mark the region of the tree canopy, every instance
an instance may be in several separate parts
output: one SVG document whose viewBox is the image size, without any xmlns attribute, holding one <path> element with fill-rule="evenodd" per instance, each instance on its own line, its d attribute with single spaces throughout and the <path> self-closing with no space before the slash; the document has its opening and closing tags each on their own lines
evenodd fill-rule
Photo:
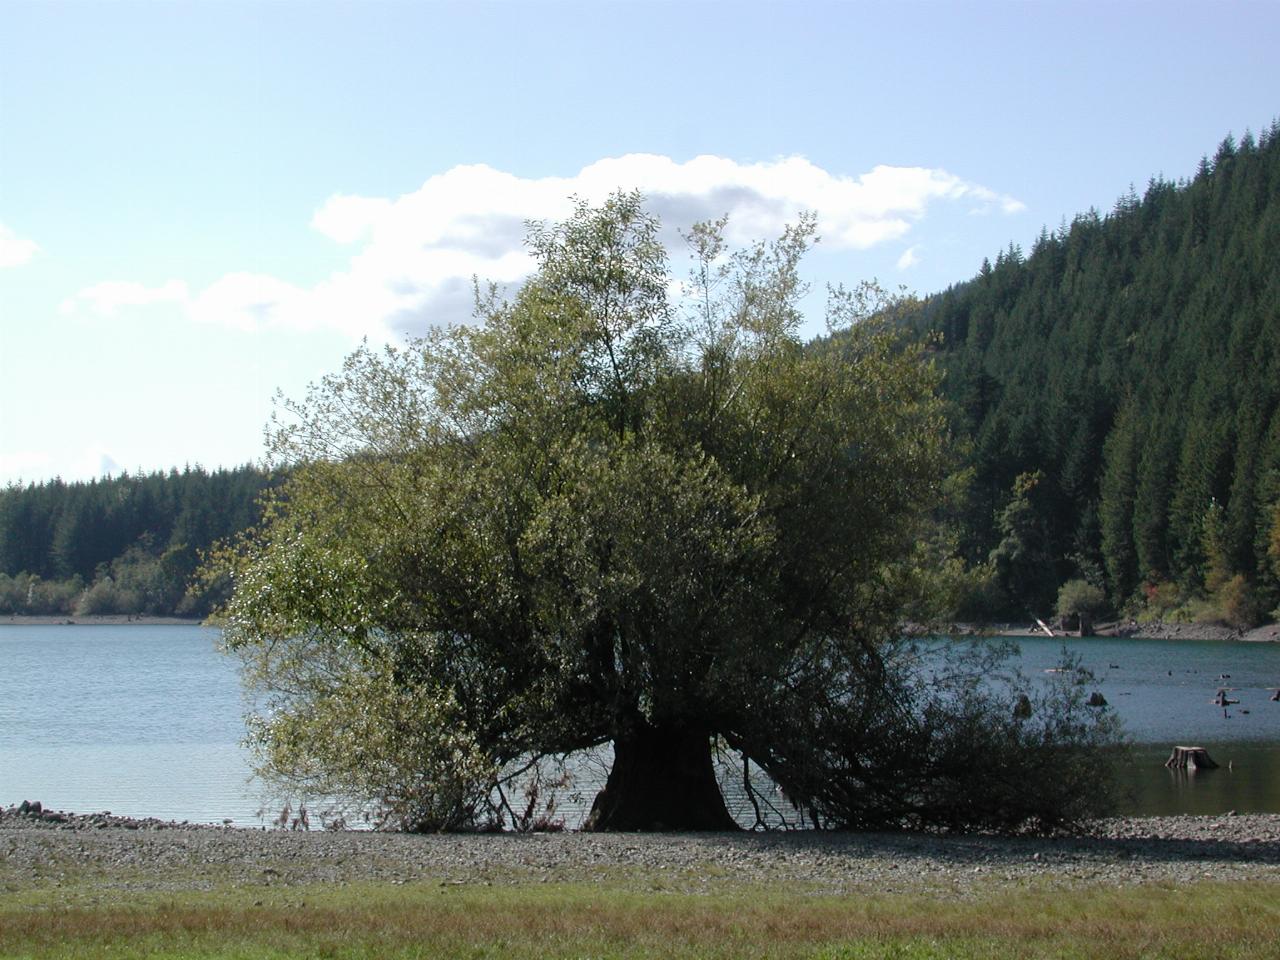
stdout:
<svg viewBox="0 0 1280 960">
<path fill-rule="evenodd" d="M 528 239 L 538 270 L 510 300 L 482 290 L 475 324 L 436 329 L 405 348 L 361 349 L 277 419 L 272 454 L 291 468 L 262 525 L 222 558 L 235 587 L 224 616 L 226 634 L 264 708 L 254 728 L 266 771 L 306 790 L 375 802 L 386 823 L 418 829 L 475 825 L 502 773 L 533 759 L 612 742 L 614 764 L 586 825 L 596 829 L 728 829 L 734 826 L 718 790 L 710 754 L 717 743 L 764 770 L 816 824 L 830 826 L 1053 823 L 1072 815 L 1082 794 L 1059 766 L 1052 789 L 1035 790 L 1032 778 L 1100 737 L 1103 727 L 1066 703 L 1018 721 L 968 673 L 909 664 L 898 639 L 900 608 L 914 572 L 913 551 L 946 472 L 943 416 L 931 365 L 892 331 L 896 304 L 870 288 L 831 291 L 827 322 L 840 336 L 803 344 L 799 263 L 814 236 L 807 218 L 774 242 L 728 251 L 719 224 L 697 225 L 688 236 L 694 268 L 677 297 L 656 222 L 636 195 L 619 195 L 560 224 L 533 224 Z M 1002 754 L 997 772 L 974 762 L 985 748 Z"/>
</svg>

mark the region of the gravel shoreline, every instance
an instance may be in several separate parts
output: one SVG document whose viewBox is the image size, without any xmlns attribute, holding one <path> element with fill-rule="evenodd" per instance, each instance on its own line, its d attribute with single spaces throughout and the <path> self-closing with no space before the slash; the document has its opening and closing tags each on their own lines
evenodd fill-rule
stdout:
<svg viewBox="0 0 1280 960">
<path fill-rule="evenodd" d="M 1124 885 L 1149 883 L 1180 885 L 1204 880 L 1280 882 L 1280 815 L 1124 818 L 1095 821 L 1079 834 L 1057 838 L 830 833 L 650 834 L 414 835 L 365 832 L 298 832 L 184 825 L 91 814 L 24 812 L 12 807 L 0 811 L 0 891 L 89 884 L 99 893 L 151 890 L 201 890 L 226 885 L 272 887 L 313 883 L 410 882 L 521 884 L 544 882 L 611 882 L 641 889 L 698 891 L 744 885 L 784 883 L 809 892 L 875 891 L 880 893 L 938 891 L 961 896 L 995 884 Z"/>
</svg>

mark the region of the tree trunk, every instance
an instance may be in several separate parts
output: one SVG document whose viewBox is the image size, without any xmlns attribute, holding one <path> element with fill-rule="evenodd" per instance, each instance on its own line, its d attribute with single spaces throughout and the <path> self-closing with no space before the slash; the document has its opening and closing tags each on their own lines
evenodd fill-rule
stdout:
<svg viewBox="0 0 1280 960">
<path fill-rule="evenodd" d="M 740 829 L 727 810 L 715 776 L 710 749 L 710 735 L 706 730 L 677 726 L 651 726 L 641 721 L 629 734 L 614 740 L 614 762 L 604 789 L 597 795 L 583 829 L 590 831 L 730 831 Z"/>
</svg>

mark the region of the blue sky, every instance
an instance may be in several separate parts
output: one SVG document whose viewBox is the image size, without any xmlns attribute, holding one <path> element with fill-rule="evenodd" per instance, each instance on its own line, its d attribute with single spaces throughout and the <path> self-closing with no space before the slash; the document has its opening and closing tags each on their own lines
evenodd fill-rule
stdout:
<svg viewBox="0 0 1280 960">
<path fill-rule="evenodd" d="M 361 338 L 395 341 L 427 324 L 465 319 L 470 276 L 516 282 L 528 266 L 520 244 L 523 219 L 562 217 L 571 193 L 594 200 L 615 187 L 644 189 L 671 228 L 727 212 L 740 239 L 773 234 L 802 208 L 816 211 L 823 243 L 807 264 L 814 284 L 871 278 L 926 294 L 967 278 L 1011 241 L 1029 247 L 1038 233 L 1094 206 L 1105 212 L 1132 183 L 1140 193 L 1150 176 L 1189 177 L 1226 134 L 1262 129 L 1280 114 L 1280 2 L 924 3 L 537 2 L 8 2 L 0 8 L 0 482 L 256 461 L 277 388 L 292 397 L 338 364 Z"/>
</svg>

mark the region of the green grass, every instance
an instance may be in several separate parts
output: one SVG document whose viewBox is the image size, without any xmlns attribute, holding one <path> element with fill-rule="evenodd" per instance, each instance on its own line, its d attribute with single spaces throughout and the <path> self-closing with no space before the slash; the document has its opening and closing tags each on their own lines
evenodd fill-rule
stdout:
<svg viewBox="0 0 1280 960">
<path fill-rule="evenodd" d="M 571 883 L 533 884 L 508 887 L 444 886 L 433 884 L 224 888 L 208 891 L 109 893 L 89 887 L 16 891 L 0 897 L 0 957 L 200 958 L 478 958 L 687 958 L 823 958 L 829 960 L 1022 957 L 1124 960 L 1131 958 L 1280 958 L 1280 888 L 1273 884 L 1108 888 L 993 887 L 962 903 L 916 893 L 887 896 L 801 894 L 785 889 L 748 889 L 690 895 Z"/>
</svg>

